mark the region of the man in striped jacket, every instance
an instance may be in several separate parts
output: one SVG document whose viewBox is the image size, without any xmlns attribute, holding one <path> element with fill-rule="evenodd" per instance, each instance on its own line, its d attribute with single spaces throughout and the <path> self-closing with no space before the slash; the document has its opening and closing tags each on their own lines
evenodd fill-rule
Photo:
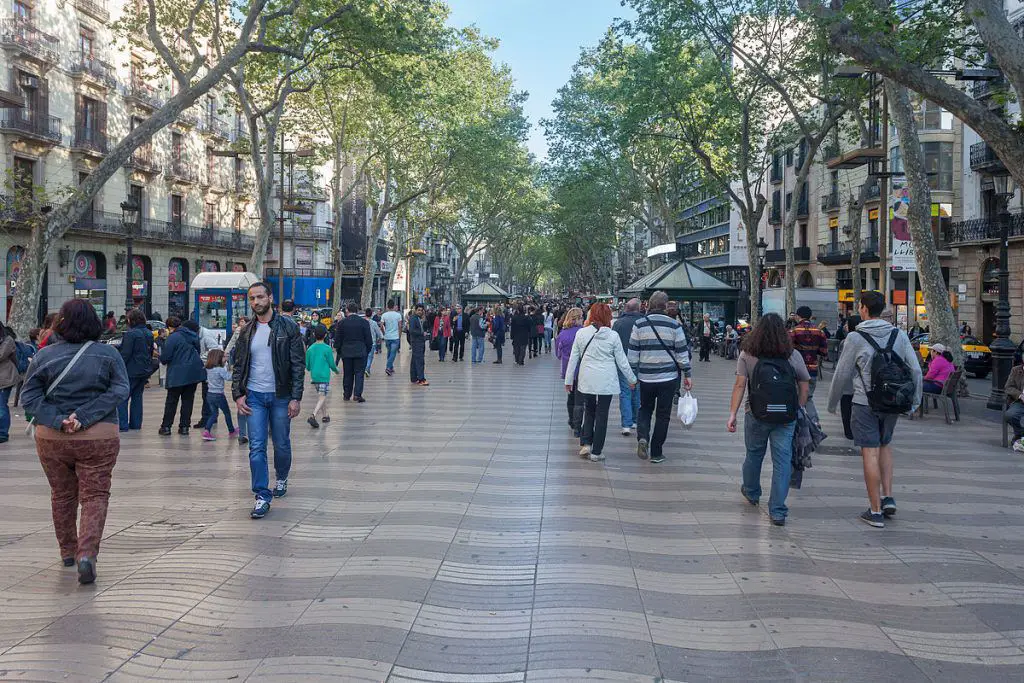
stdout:
<svg viewBox="0 0 1024 683">
<path fill-rule="evenodd" d="M 637 421 L 638 457 L 656 463 L 664 462 L 662 448 L 667 436 L 674 398 L 678 391 L 680 376 L 684 389 L 692 389 L 689 345 L 680 323 L 666 315 L 668 296 L 663 291 L 657 291 L 649 299 L 647 316 L 637 321 L 630 336 L 627 358 L 637 377 L 640 390 L 640 409 Z M 652 415 L 656 417 L 652 436 L 651 422 Z"/>
</svg>

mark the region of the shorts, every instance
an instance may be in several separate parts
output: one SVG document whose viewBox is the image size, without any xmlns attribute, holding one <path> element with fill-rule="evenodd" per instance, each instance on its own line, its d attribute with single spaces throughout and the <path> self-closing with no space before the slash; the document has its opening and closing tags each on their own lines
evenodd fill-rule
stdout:
<svg viewBox="0 0 1024 683">
<path fill-rule="evenodd" d="M 866 448 L 876 448 L 889 445 L 892 439 L 895 426 L 898 419 L 898 414 L 880 414 L 873 411 L 867 406 L 854 403 L 852 408 L 850 424 L 854 442 L 857 447 Z"/>
<path fill-rule="evenodd" d="M 314 388 L 315 388 L 317 393 L 324 396 L 328 395 L 330 391 L 330 383 L 313 383 Z"/>
</svg>

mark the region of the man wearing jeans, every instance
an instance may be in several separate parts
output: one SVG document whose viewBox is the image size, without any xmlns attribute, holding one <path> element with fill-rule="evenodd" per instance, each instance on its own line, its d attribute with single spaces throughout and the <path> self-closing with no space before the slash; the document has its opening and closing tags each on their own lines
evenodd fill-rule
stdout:
<svg viewBox="0 0 1024 683">
<path fill-rule="evenodd" d="M 305 348 L 298 326 L 292 318 L 276 314 L 273 309 L 273 298 L 269 287 L 261 282 L 250 286 L 247 296 L 255 318 L 239 331 L 232 383 L 232 390 L 239 414 L 248 416 L 249 452 L 252 487 L 256 502 L 249 516 L 258 520 L 269 512 L 272 498 L 285 496 L 291 463 L 290 423 L 299 414 L 305 376 Z M 274 443 L 274 463 L 276 482 L 274 489 L 270 490 L 267 451 L 268 432 Z"/>
<path fill-rule="evenodd" d="M 648 315 L 636 322 L 629 339 L 628 360 L 637 377 L 640 390 L 640 409 L 637 421 L 637 457 L 655 463 L 664 462 L 662 448 L 666 439 L 679 377 L 683 375 L 683 386 L 688 392 L 692 387 L 689 345 L 680 323 L 666 315 L 668 299 L 666 292 L 658 291 L 651 295 L 648 306 Z M 651 431 L 652 415 L 656 418 L 652 436 Z"/>
<path fill-rule="evenodd" d="M 619 372 L 619 402 L 621 426 L 621 432 L 623 436 L 629 436 L 632 428 L 636 427 L 640 404 L 640 392 L 639 383 L 631 389 L 623 375 Z M 625 353 L 629 353 L 629 340 L 633 329 L 637 321 L 642 318 L 640 311 L 640 303 L 638 299 L 634 298 L 626 302 L 623 314 L 613 323 L 613 329 L 619 336 Z"/>
<path fill-rule="evenodd" d="M 388 311 L 382 315 L 381 321 L 384 326 L 384 342 L 387 348 L 387 356 L 385 373 L 389 376 L 394 375 L 394 362 L 398 352 L 400 344 L 400 338 L 403 326 L 402 315 L 396 310 L 396 303 L 392 300 L 388 300 L 387 305 Z"/>
<path fill-rule="evenodd" d="M 486 324 L 486 317 L 484 313 L 484 309 L 481 307 L 474 312 L 470 318 L 471 354 L 471 360 L 473 364 L 483 363 L 485 350 Z"/>
</svg>

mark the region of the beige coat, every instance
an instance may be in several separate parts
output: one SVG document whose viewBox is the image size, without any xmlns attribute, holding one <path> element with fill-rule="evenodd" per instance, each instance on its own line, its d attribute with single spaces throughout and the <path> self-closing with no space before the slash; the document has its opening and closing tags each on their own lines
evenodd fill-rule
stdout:
<svg viewBox="0 0 1024 683">
<path fill-rule="evenodd" d="M 21 381 L 21 377 L 17 370 L 15 341 L 11 336 L 6 336 L 0 344 L 0 389 L 4 389 L 16 385 Z"/>
</svg>

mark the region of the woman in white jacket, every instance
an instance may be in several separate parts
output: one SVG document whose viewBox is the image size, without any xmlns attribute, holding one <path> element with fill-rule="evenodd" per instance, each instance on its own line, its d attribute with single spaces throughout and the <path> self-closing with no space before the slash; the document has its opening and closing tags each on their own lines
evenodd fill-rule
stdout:
<svg viewBox="0 0 1024 683">
<path fill-rule="evenodd" d="M 571 392 L 575 381 L 578 400 L 584 404 L 584 415 L 579 455 L 594 462 L 605 460 L 602 452 L 606 436 L 608 415 L 612 397 L 619 395 L 619 372 L 625 377 L 631 388 L 635 386 L 636 378 L 628 363 L 619 335 L 611 329 L 612 316 L 610 307 L 602 302 L 592 305 L 589 312 L 589 324 L 576 334 L 565 375 L 565 387 L 567 392 Z"/>
</svg>

